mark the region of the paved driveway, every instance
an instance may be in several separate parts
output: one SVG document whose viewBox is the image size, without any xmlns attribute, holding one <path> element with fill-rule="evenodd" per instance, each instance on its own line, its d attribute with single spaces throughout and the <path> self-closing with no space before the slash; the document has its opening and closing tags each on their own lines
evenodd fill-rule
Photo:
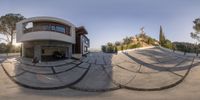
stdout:
<svg viewBox="0 0 200 100">
<path fill-rule="evenodd" d="M 25 63 L 20 61 L 18 57 L 10 58 L 2 62 L 0 70 L 1 75 L 0 78 L 0 85 L 1 90 L 0 95 L 2 98 L 9 99 L 20 99 L 24 97 L 31 97 L 30 99 L 40 98 L 47 99 L 81 99 L 79 98 L 86 99 L 127 99 L 132 100 L 133 98 L 138 99 L 178 99 L 176 98 L 185 99 L 190 98 L 197 99 L 199 98 L 200 90 L 197 88 L 200 87 L 199 62 L 199 58 L 195 57 L 189 57 L 162 50 L 158 48 L 152 48 L 150 49 L 138 50 L 115 54 L 110 54 L 99 52 L 95 52 L 91 53 L 86 57 L 80 60 L 72 60 L 72 59 L 64 61 L 61 65 L 51 66 L 36 66 Z"/>
</svg>

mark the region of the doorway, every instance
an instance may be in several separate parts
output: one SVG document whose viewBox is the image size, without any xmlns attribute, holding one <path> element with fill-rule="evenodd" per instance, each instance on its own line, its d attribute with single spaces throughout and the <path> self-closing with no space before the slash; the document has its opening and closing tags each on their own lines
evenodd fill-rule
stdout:
<svg viewBox="0 0 200 100">
<path fill-rule="evenodd" d="M 44 61 L 53 61 L 62 60 L 67 58 L 67 55 L 69 55 L 69 49 L 68 51 L 69 48 L 68 47 L 60 46 L 42 46 L 41 53 L 41 60 Z"/>
</svg>

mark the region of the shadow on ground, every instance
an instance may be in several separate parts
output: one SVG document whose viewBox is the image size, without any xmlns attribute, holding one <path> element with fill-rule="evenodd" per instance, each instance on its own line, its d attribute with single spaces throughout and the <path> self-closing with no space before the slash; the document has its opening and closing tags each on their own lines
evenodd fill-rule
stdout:
<svg viewBox="0 0 200 100">
<path fill-rule="evenodd" d="M 68 59 L 70 60 L 65 60 L 63 64 L 54 66 L 54 65 L 43 67 L 45 66 L 34 66 L 20 61 L 19 58 L 10 58 L 2 62 L 2 67 L 5 72 L 10 79 L 15 83 L 23 87 L 17 87 L 21 93 L 32 95 L 41 95 L 71 97 L 79 97 L 87 95 L 87 96 L 104 95 L 110 95 L 113 93 L 107 91 L 112 91 L 120 89 L 125 89 L 141 91 L 156 91 L 171 88 L 181 83 L 186 77 L 189 73 L 191 68 L 199 65 L 199 58 L 192 57 L 188 57 L 161 50 L 157 48 L 150 48 L 152 49 L 139 50 L 127 52 L 126 53 L 110 54 L 99 52 L 92 52 L 86 57 L 80 60 L 76 60 Z"/>
</svg>

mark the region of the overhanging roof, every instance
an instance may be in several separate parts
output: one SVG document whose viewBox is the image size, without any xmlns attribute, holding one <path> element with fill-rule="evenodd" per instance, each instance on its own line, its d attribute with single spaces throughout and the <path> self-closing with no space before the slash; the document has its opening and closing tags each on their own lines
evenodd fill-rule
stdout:
<svg viewBox="0 0 200 100">
<path fill-rule="evenodd" d="M 88 34 L 87 30 L 83 27 L 85 26 L 79 26 L 81 27 L 76 27 L 76 33 L 81 34 L 81 35 Z"/>
</svg>

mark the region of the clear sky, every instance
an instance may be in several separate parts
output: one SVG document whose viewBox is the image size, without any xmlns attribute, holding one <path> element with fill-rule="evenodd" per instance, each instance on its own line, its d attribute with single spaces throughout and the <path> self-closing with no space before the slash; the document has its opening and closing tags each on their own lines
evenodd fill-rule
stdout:
<svg viewBox="0 0 200 100">
<path fill-rule="evenodd" d="M 177 41 L 196 42 L 191 38 L 189 33 L 193 31 L 192 27 L 194 19 L 200 17 L 200 0 L 0 0 L 0 16 L 4 15 L 8 13 L 19 13 L 26 17 L 43 16 L 50 16 L 55 17 L 62 18 L 69 21 L 77 26 L 85 26 L 88 31 L 88 36 L 91 42 L 91 48 L 100 48 L 101 45 L 109 42 L 113 42 L 118 40 L 122 40 L 125 36 L 132 36 L 139 33 L 141 27 L 145 26 L 145 32 L 149 35 L 157 39 L 158 39 L 159 35 L 159 26 L 162 25 L 165 36 L 172 41 Z"/>
</svg>

